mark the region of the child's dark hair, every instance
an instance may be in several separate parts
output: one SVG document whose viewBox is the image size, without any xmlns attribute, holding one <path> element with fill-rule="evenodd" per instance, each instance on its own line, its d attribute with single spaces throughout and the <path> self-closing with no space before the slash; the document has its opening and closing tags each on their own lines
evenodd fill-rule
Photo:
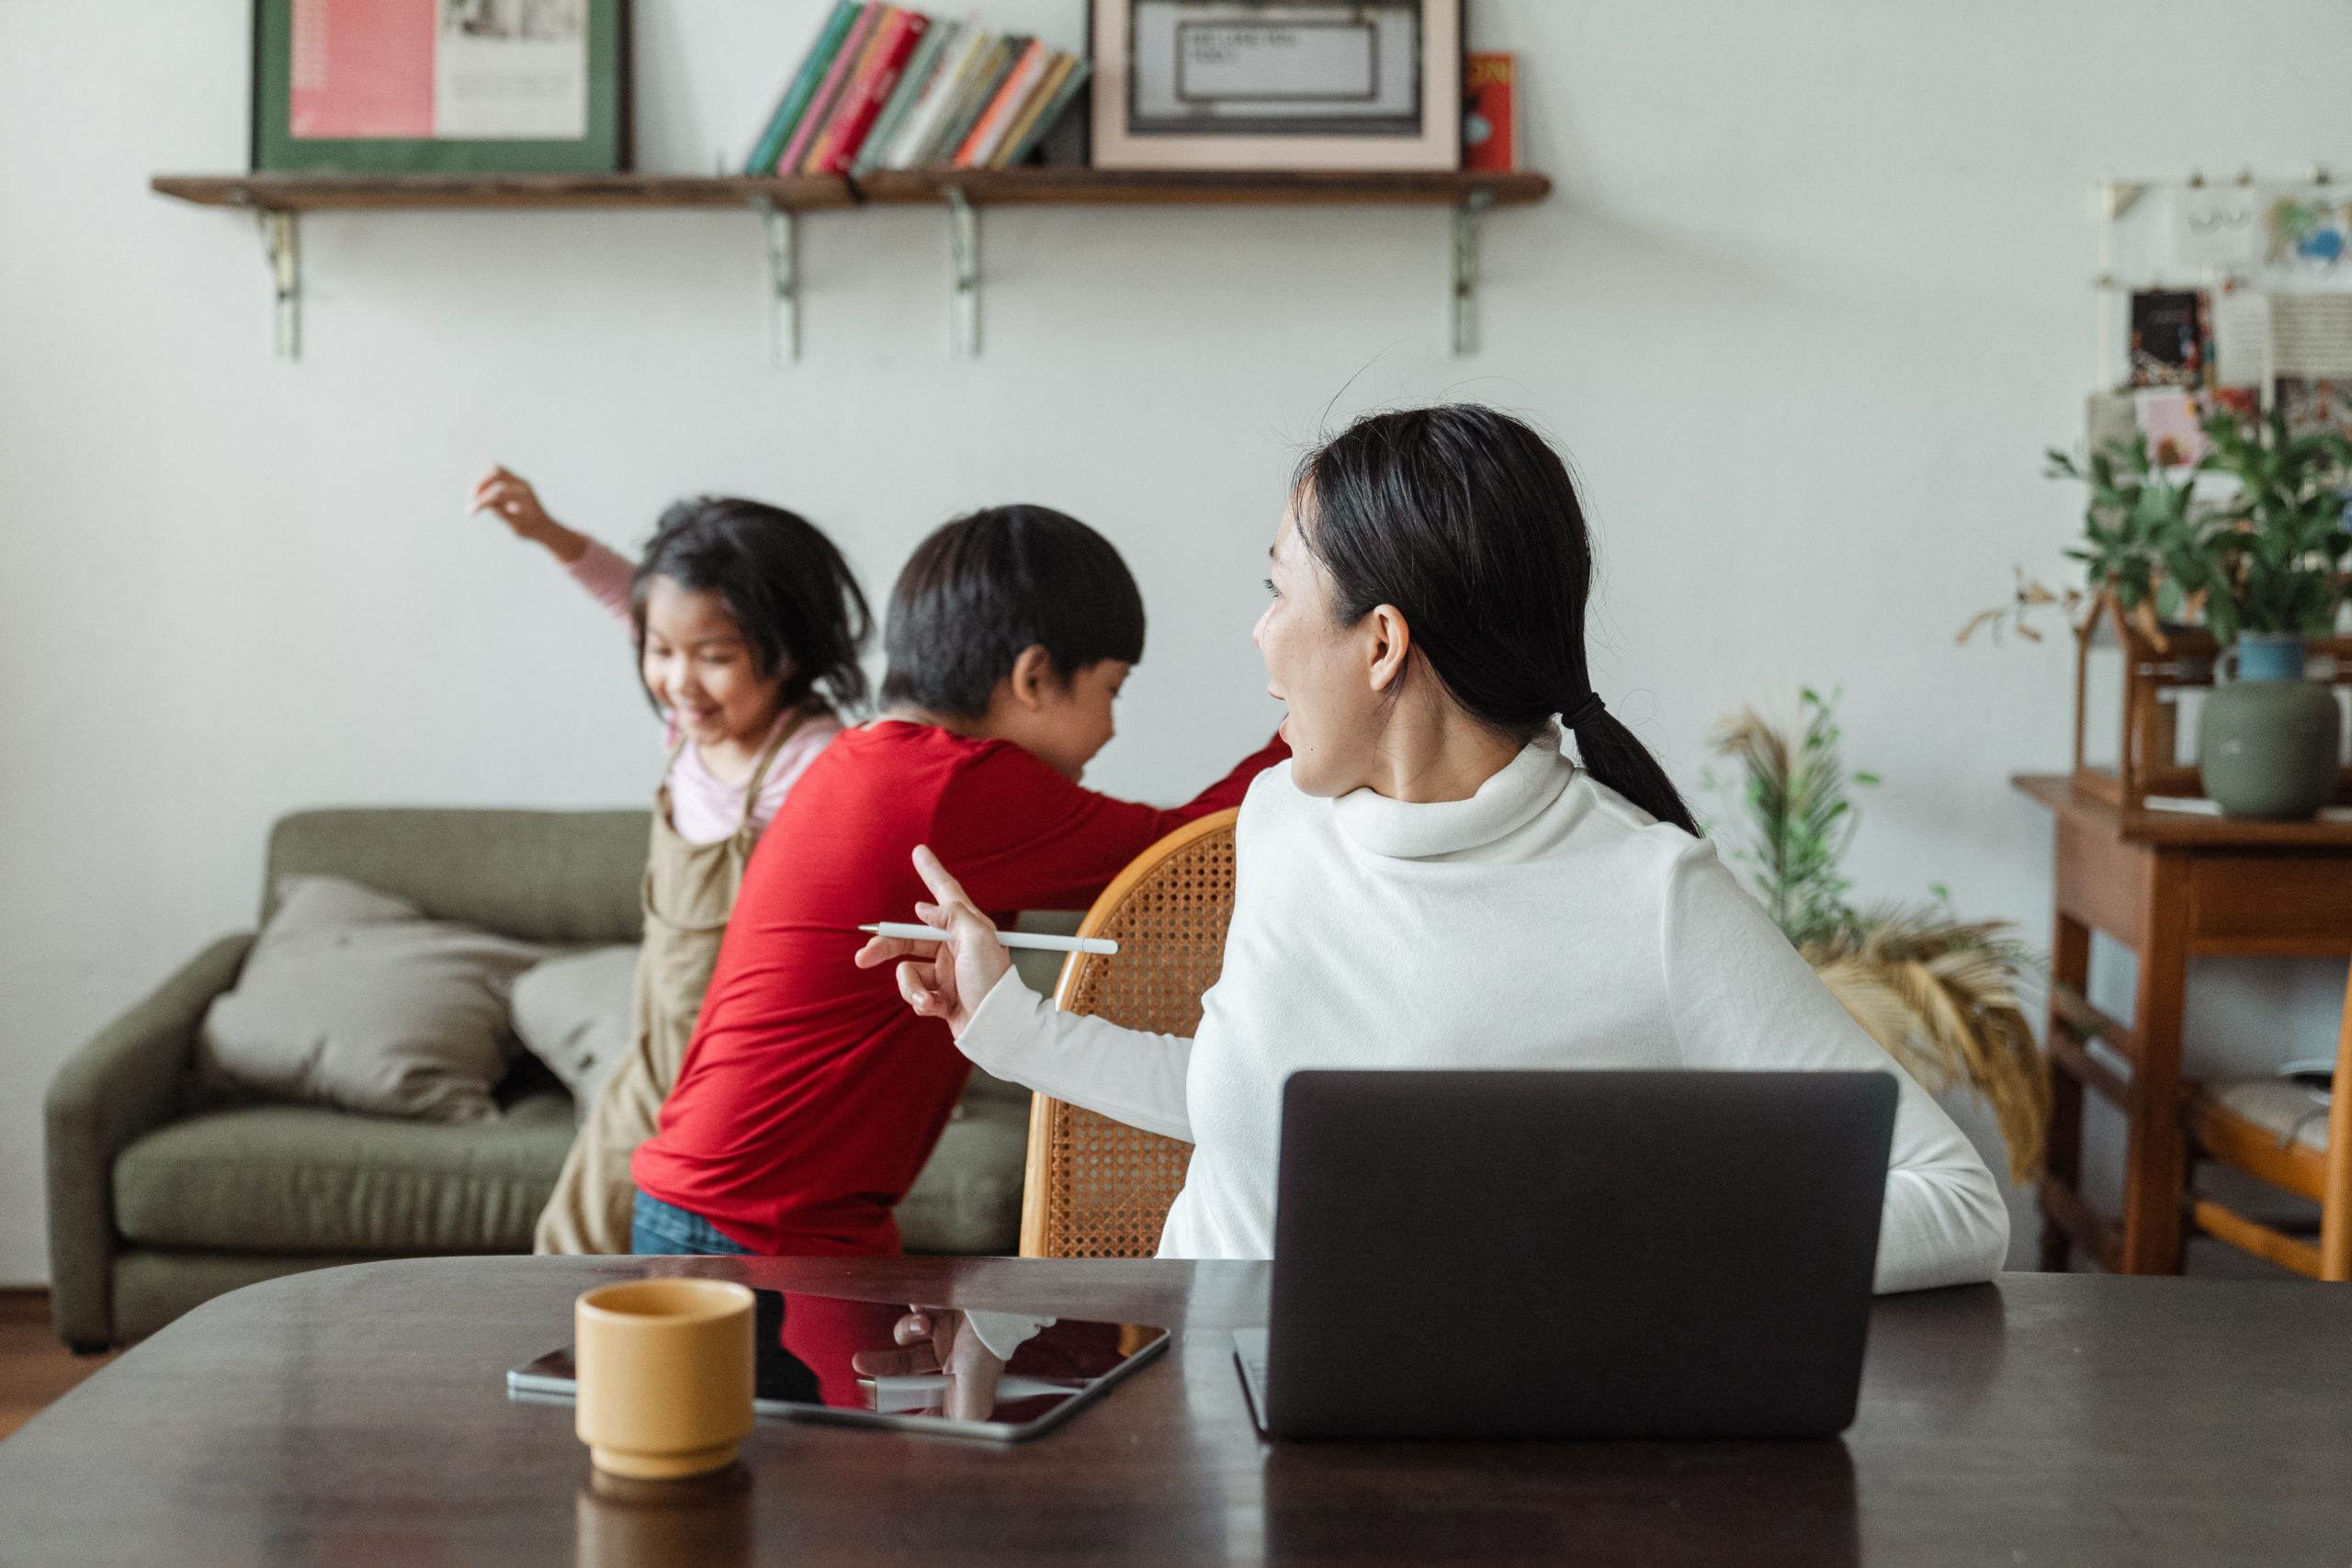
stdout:
<svg viewBox="0 0 2352 1568">
<path fill-rule="evenodd" d="M 761 676 L 787 671 L 780 697 L 788 708 L 820 691 L 836 711 L 847 714 L 865 707 L 869 684 L 858 660 L 873 630 L 869 606 L 845 559 L 822 532 L 795 513 L 756 502 L 728 497 L 702 497 L 680 502 L 664 512 L 634 577 L 631 601 L 637 646 L 643 648 L 648 594 L 655 578 L 668 578 L 685 589 L 716 592 L 749 646 Z"/>
<path fill-rule="evenodd" d="M 886 705 L 909 705 L 945 717 L 976 718 L 986 713 L 996 683 L 1009 676 L 1023 650 L 1042 647 L 1057 677 L 1065 682 L 1105 659 L 1133 664 L 1142 658 L 1146 623 L 1140 592 L 1115 547 L 1090 526 L 1056 510 L 1020 503 L 975 512 L 941 526 L 918 546 L 893 589 L 887 633 L 888 670 L 881 694 Z"/>
<path fill-rule="evenodd" d="M 1601 705 L 1590 684 L 1583 624 L 1594 563 L 1589 536 L 1573 482 L 1557 453 L 1529 425 L 1491 409 L 1464 403 L 1367 416 L 1305 459 L 1296 481 L 1302 540 L 1332 579 L 1335 615 L 1350 626 L 1384 603 L 1401 610 L 1417 650 L 1454 701 L 1488 728 L 1524 744 L 1557 715 L 1574 733 L 1582 764 L 1594 777 L 1658 820 L 1697 834 L 1696 823 L 1665 772 L 1634 735 Z"/>
</svg>

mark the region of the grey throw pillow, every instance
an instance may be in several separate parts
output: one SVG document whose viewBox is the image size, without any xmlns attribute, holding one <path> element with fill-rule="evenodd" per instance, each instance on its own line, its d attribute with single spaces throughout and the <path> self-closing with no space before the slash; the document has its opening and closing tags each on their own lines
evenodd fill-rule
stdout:
<svg viewBox="0 0 2352 1568">
<path fill-rule="evenodd" d="M 545 956 L 546 948 L 433 919 L 407 901 L 332 875 L 299 875 L 282 880 L 277 909 L 261 932 L 234 988 L 212 1002 L 198 1033 L 199 1071 L 274 1098 L 320 1103 L 347 1111 L 461 1122 L 497 1116 L 493 1093 L 509 1063 L 509 991 L 515 977 Z"/>
<path fill-rule="evenodd" d="M 522 975 L 514 984 L 512 1004 L 514 1029 L 526 1048 L 555 1072 L 571 1093 L 578 1118 L 583 1120 L 609 1077 L 633 1044 L 635 981 L 639 948 L 632 944 L 605 947 L 549 958 Z"/>
</svg>

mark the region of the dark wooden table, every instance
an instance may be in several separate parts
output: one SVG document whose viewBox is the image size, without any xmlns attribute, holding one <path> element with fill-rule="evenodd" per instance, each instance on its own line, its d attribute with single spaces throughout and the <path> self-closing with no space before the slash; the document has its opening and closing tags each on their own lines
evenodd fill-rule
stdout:
<svg viewBox="0 0 2352 1568">
<path fill-rule="evenodd" d="M 2202 956 L 2335 956 L 2352 952 L 2352 821 L 2276 823 L 2144 810 L 2124 811 L 2057 775 L 2019 775 L 2013 785 L 2051 810 L 2055 819 L 2051 1014 L 2047 1037 L 2052 1102 L 2041 1192 L 2041 1267 L 2064 1269 L 2077 1245 L 2104 1269 L 2135 1274 L 2172 1274 L 2181 1266 L 2188 1155 L 2181 1117 L 2183 1030 L 2188 962 Z M 2080 1192 L 2080 1147 L 2086 1089 L 2121 1108 L 2128 1124 L 2122 1212 L 2119 1223 L 2095 1212 Z M 2139 959 L 2134 1015 L 2128 1024 L 2089 1006 L 2090 931 L 2096 928 L 2134 952 Z M 2121 1071 L 2090 1051 L 2094 1037 L 2123 1060 Z"/>
<path fill-rule="evenodd" d="M 566 1408 L 509 1403 L 501 1374 L 567 1337 L 571 1300 L 588 1285 L 644 1271 L 630 1260 L 494 1258 L 371 1264 L 275 1280 L 213 1302 L 121 1358 L 0 1446 L 0 1562 L 45 1564 L 625 1564 L 1357 1562 L 2052 1565 L 2346 1563 L 2352 1550 L 2344 1481 L 2352 1471 L 2352 1291 L 2284 1283 L 2024 1275 L 1983 1287 L 1884 1300 L 1877 1309 L 1860 1419 L 1843 1443 L 1268 1445 L 1256 1438 L 1229 1355 L 1227 1329 L 1262 1317 L 1268 1276 L 1260 1265 L 939 1259 L 665 1261 L 650 1267 L 883 1300 L 1017 1308 L 1169 1325 L 1178 1348 L 1058 1432 L 1023 1447 L 764 1422 L 745 1448 L 748 1483 L 660 1508 L 597 1495 Z M 1544 1331 L 1540 1303 L 1499 1333 Z"/>
</svg>

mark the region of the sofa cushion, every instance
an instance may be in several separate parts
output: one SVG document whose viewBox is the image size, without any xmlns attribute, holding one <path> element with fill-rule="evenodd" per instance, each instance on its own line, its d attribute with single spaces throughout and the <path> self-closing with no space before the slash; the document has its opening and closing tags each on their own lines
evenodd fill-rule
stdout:
<svg viewBox="0 0 2352 1568">
<path fill-rule="evenodd" d="M 277 909 L 260 934 L 234 988 L 212 1003 L 199 1032 L 199 1063 L 206 1075 L 268 1096 L 372 1113 L 473 1122 L 496 1116 L 492 1092 L 506 1072 L 509 1046 L 508 993 L 514 977 L 547 954 L 538 947 L 450 922 L 430 920 L 412 903 L 336 876 L 288 877 Z"/>
<path fill-rule="evenodd" d="M 263 919 L 273 915 L 282 881 L 288 874 L 333 874 L 404 898 L 430 916 L 536 942 L 571 946 L 638 941 L 650 821 L 648 810 L 571 811 L 364 807 L 300 811 L 280 818 L 269 836 Z"/>
<path fill-rule="evenodd" d="M 1009 1255 L 1017 1249 L 1029 1112 L 1026 1090 L 1018 1100 L 969 1091 L 945 1129 L 930 1160 L 895 1213 L 905 1248 L 910 1253 Z"/>
<path fill-rule="evenodd" d="M 525 1048 L 554 1072 L 571 1093 L 578 1116 L 583 1121 L 607 1080 L 634 1043 L 634 1002 L 639 945 L 627 943 L 551 957 L 522 974 L 514 983 L 512 997 L 513 1025 Z"/>
<path fill-rule="evenodd" d="M 548 1090 L 525 1095 L 495 1121 L 458 1124 L 357 1116 L 311 1107 L 257 1104 L 198 1115 L 152 1132 L 127 1146 L 114 1163 L 113 1193 L 117 1229 L 132 1244 L 257 1252 L 438 1253 L 530 1251 L 533 1227 L 571 1141 L 574 1117 L 567 1096 Z"/>
</svg>

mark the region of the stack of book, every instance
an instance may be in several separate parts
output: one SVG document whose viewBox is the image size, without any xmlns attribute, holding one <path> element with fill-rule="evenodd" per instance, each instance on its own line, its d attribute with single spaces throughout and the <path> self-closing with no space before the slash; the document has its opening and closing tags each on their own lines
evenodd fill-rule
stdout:
<svg viewBox="0 0 2352 1568">
<path fill-rule="evenodd" d="M 944 23 L 909 6 L 841 0 L 794 76 L 746 164 L 748 175 L 866 175 L 876 171 L 922 168 L 997 169 L 1012 167 L 1030 156 L 1091 74 L 1091 62 L 1025 36 L 988 33 L 973 20 Z"/>
</svg>

